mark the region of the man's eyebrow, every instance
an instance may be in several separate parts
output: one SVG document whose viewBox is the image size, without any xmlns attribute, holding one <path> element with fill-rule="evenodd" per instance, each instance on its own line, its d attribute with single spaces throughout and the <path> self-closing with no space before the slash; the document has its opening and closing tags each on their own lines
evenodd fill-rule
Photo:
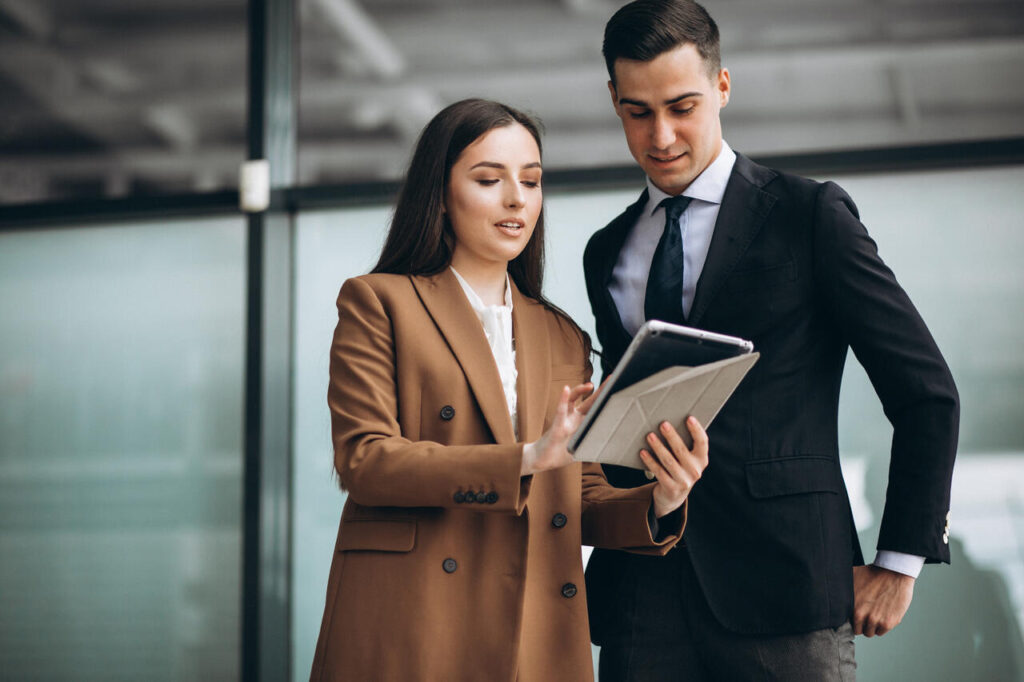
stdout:
<svg viewBox="0 0 1024 682">
<path fill-rule="evenodd" d="M 704 94 L 698 91 L 694 91 L 685 93 L 664 102 L 665 105 L 671 105 L 679 102 L 685 99 L 693 97 L 700 97 Z M 649 106 L 646 102 L 623 97 L 618 100 L 620 104 L 626 104 L 641 107 L 649 108 Z"/>
<path fill-rule="evenodd" d="M 484 167 L 502 170 L 506 169 L 505 165 L 497 162 L 485 161 L 480 161 L 469 169 L 470 171 L 479 167 Z M 535 168 L 541 168 L 541 162 L 532 162 L 522 166 L 522 169 Z"/>
</svg>

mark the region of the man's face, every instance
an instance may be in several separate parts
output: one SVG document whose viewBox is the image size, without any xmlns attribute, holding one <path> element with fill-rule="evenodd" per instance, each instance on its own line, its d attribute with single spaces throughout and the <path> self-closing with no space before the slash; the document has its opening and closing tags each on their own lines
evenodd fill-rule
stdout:
<svg viewBox="0 0 1024 682">
<path fill-rule="evenodd" d="M 710 77 L 706 65 L 693 44 L 684 44 L 647 62 L 619 58 L 614 64 L 616 83 L 608 83 L 616 113 L 621 119 L 628 146 L 632 155 L 658 188 L 671 195 L 680 194 L 718 156 L 722 142 L 720 111 L 728 102 L 730 87 L 729 73 L 725 68 Z"/>
</svg>

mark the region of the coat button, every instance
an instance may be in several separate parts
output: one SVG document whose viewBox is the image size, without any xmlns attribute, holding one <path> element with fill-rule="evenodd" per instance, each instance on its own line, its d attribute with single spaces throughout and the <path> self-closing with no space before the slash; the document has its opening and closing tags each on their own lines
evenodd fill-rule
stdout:
<svg viewBox="0 0 1024 682">
<path fill-rule="evenodd" d="M 552 518 L 551 523 L 554 528 L 561 528 L 565 526 L 567 522 L 567 516 L 561 513 L 556 513 Z"/>
<path fill-rule="evenodd" d="M 457 569 L 457 562 L 452 558 L 447 558 L 442 562 L 442 567 L 445 572 L 449 574 L 454 573 Z"/>
<path fill-rule="evenodd" d="M 440 413 L 440 418 L 446 421 L 450 421 L 455 415 L 455 410 L 451 405 L 446 405 L 441 408 Z"/>
<path fill-rule="evenodd" d="M 460 491 L 453 494 L 453 498 L 454 502 L 458 504 L 465 502 L 465 494 Z"/>
<path fill-rule="evenodd" d="M 482 504 L 488 502 L 487 497 L 488 498 L 487 494 L 482 491 L 475 494 L 475 501 Z"/>
<path fill-rule="evenodd" d="M 499 497 L 498 492 L 492 491 L 486 494 L 486 504 L 494 504 L 498 501 Z"/>
<path fill-rule="evenodd" d="M 576 585 L 570 582 L 563 585 L 561 591 L 562 596 L 566 598 L 570 598 L 574 597 L 577 593 L 577 589 Z"/>
</svg>

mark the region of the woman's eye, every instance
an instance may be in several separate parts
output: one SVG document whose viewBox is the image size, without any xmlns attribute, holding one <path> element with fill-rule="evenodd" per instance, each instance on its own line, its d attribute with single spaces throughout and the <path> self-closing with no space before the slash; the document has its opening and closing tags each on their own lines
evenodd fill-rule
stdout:
<svg viewBox="0 0 1024 682">
<path fill-rule="evenodd" d="M 482 185 L 487 186 L 494 185 L 499 181 L 496 179 L 480 179 L 476 181 Z"/>
<path fill-rule="evenodd" d="M 522 184 L 527 187 L 532 188 L 536 188 L 540 186 L 540 182 L 538 181 L 523 181 Z"/>
</svg>

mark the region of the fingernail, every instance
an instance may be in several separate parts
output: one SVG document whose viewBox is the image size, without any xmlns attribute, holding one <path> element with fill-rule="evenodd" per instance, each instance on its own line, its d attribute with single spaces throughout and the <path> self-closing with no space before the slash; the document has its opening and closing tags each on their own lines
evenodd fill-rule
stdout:
<svg viewBox="0 0 1024 682">
<path fill-rule="evenodd" d="M 668 421 L 663 421 L 660 426 L 662 430 L 667 431 L 670 429 L 670 425 Z"/>
<path fill-rule="evenodd" d="M 696 425 L 697 421 L 695 417 L 693 416 L 689 416 L 687 420 L 689 424 Z"/>
</svg>

